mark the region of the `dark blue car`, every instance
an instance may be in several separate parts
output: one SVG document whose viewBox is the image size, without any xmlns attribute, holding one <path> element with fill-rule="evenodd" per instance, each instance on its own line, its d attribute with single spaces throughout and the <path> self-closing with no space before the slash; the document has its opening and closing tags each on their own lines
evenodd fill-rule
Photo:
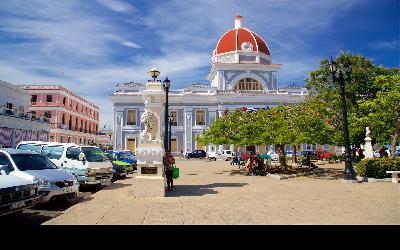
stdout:
<svg viewBox="0 0 400 250">
<path fill-rule="evenodd" d="M 132 156 L 126 152 L 124 151 L 108 151 L 105 153 L 109 154 L 113 154 L 112 155 L 114 159 L 114 160 L 121 161 L 131 164 L 133 168 L 133 170 L 136 170 L 137 168 L 137 159 Z"/>
<path fill-rule="evenodd" d="M 194 150 L 193 152 L 189 153 L 188 152 L 187 158 L 198 158 L 202 159 L 206 157 L 206 152 L 203 150 Z"/>
</svg>

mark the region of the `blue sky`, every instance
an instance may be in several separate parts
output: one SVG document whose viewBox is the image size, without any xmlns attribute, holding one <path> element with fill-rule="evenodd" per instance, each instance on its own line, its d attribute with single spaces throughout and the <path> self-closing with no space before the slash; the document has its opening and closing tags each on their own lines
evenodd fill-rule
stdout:
<svg viewBox="0 0 400 250">
<path fill-rule="evenodd" d="M 273 63 L 280 63 L 284 65 L 278 75 L 278 85 L 283 86 L 293 83 L 302 83 L 308 72 L 318 66 L 321 59 L 337 55 L 340 50 L 363 54 L 376 63 L 389 67 L 399 67 L 399 32 L 400 0 L 254 0 L 250 1 L 238 0 L 150 0 L 146 1 L 132 0 L 87 0 L 83 1 L 23 0 L 0 0 L 0 79 L 15 84 L 62 84 L 76 93 L 92 101 L 101 107 L 100 119 L 101 125 L 112 125 L 112 104 L 105 98 L 111 94 L 116 83 L 133 81 L 138 82 L 146 82 L 148 78 L 147 71 L 154 66 L 160 69 L 162 78 L 168 75 L 175 89 L 195 82 L 208 82 L 205 78 L 210 68 L 211 56 L 220 37 L 228 30 L 234 28 L 234 15 L 241 14 L 244 18 L 243 25 L 261 35 L 268 44 L 271 51 Z"/>
</svg>

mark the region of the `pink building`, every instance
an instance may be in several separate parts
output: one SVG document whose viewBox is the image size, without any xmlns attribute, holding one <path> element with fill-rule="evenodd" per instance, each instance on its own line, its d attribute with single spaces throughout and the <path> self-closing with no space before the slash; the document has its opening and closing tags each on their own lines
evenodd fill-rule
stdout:
<svg viewBox="0 0 400 250">
<path fill-rule="evenodd" d="M 29 109 L 31 112 L 35 112 L 37 117 L 44 117 L 51 120 L 50 139 L 51 142 L 68 142 L 85 145 L 88 145 L 96 141 L 99 123 L 99 107 L 77 95 L 71 91 L 59 85 L 25 85 L 21 87 L 28 91 L 31 95 Z"/>
</svg>

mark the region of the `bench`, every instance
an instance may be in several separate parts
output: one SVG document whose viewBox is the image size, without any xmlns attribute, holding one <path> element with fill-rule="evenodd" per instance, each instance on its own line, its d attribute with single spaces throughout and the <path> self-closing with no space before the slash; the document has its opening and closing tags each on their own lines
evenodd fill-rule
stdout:
<svg viewBox="0 0 400 250">
<path fill-rule="evenodd" d="M 392 174 L 392 182 L 394 183 L 398 183 L 398 174 L 400 174 L 400 171 L 386 171 L 386 173 L 391 174 Z"/>
</svg>

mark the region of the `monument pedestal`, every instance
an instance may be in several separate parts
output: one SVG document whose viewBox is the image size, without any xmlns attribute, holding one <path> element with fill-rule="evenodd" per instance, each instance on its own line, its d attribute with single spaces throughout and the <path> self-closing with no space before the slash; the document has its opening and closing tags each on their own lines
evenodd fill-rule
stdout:
<svg viewBox="0 0 400 250">
<path fill-rule="evenodd" d="M 144 99 L 145 105 L 145 111 L 141 117 L 141 122 L 144 126 L 144 129 L 141 134 L 140 142 L 136 150 L 137 160 L 137 174 L 134 181 L 133 188 L 133 193 L 135 197 L 140 198 L 161 197 L 165 197 L 165 185 L 163 161 L 164 151 L 161 138 L 161 121 L 162 105 L 164 102 L 164 92 L 161 88 L 160 82 L 150 82 L 146 84 L 146 89 L 141 91 L 142 98 Z"/>
<path fill-rule="evenodd" d="M 365 158 L 374 158 L 373 153 L 372 142 L 371 144 L 372 139 L 370 137 L 366 137 L 365 140 Z"/>
<path fill-rule="evenodd" d="M 165 197 L 165 186 L 164 171 L 162 163 L 163 154 L 164 154 L 162 147 L 157 148 L 153 147 L 139 147 L 136 152 L 137 152 L 137 174 L 133 186 L 133 192 L 134 196 L 138 198 L 161 197 Z"/>
</svg>

